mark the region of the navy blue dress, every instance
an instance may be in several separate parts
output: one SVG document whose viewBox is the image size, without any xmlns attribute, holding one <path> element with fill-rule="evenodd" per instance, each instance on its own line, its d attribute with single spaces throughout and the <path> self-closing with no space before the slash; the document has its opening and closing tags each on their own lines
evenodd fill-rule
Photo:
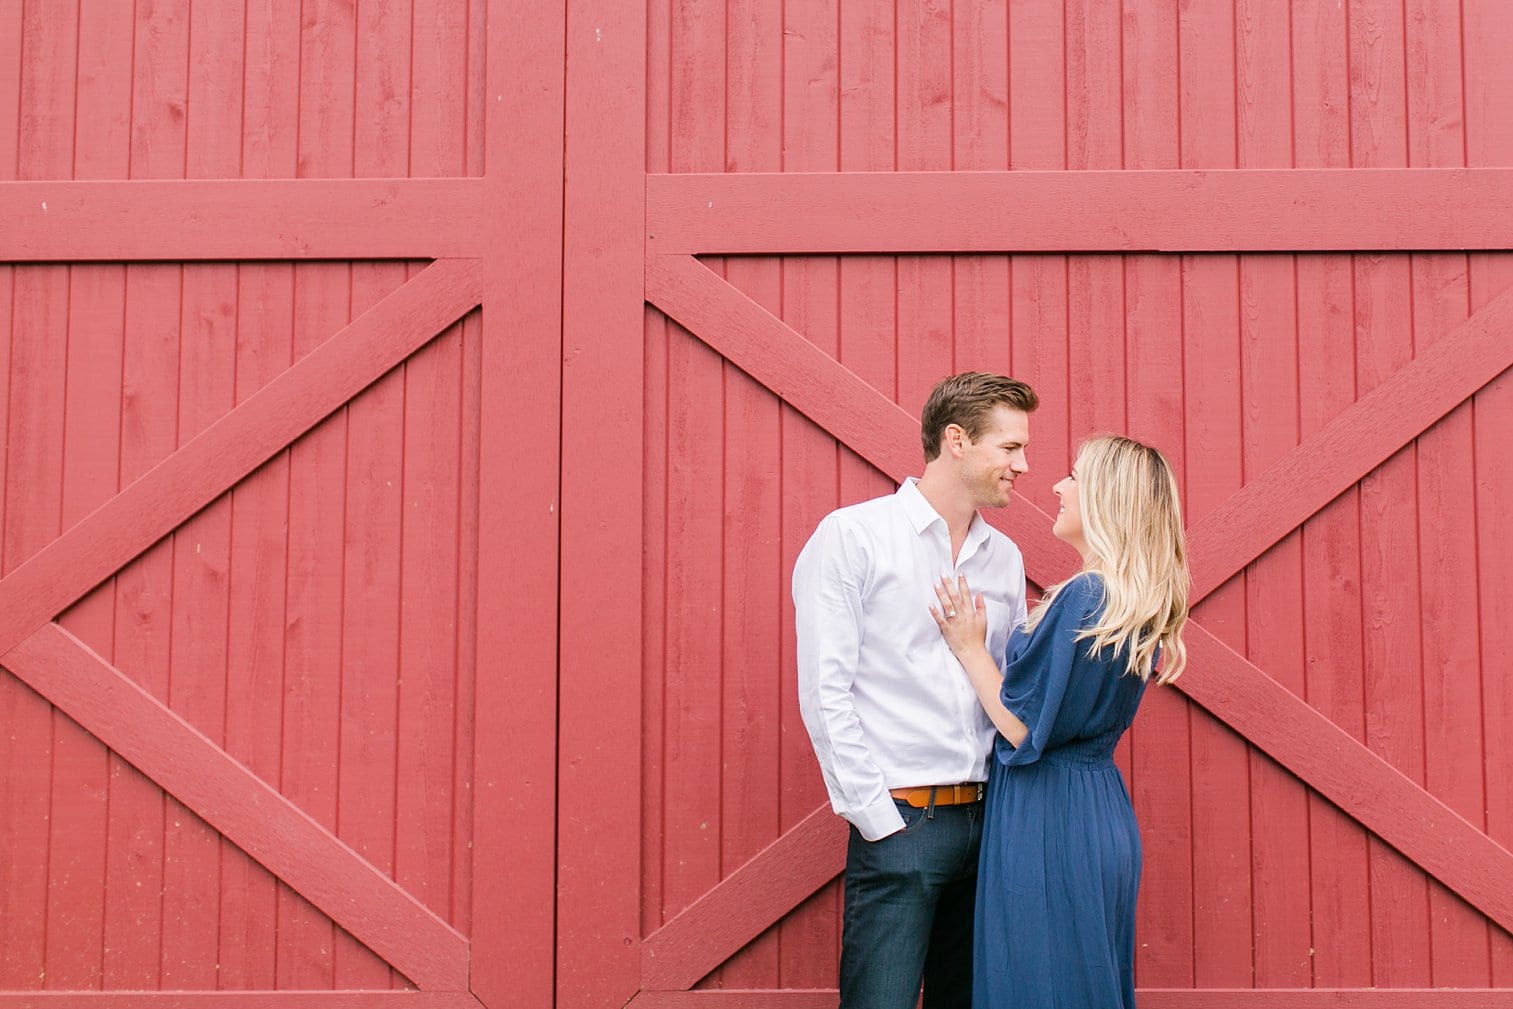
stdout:
<svg viewBox="0 0 1513 1009">
<path fill-rule="evenodd" d="M 1018 749 L 999 735 L 990 768 L 975 917 L 973 1009 L 1073 1009 L 1130 1009 L 1134 1005 L 1133 968 L 1136 901 L 1141 867 L 1141 845 L 1129 794 L 1112 757 L 1116 743 L 1134 719 L 1146 682 L 1124 673 L 1124 653 L 1089 655 L 1090 641 L 1075 641 L 1078 632 L 1093 623 L 1102 609 L 1102 582 L 1096 575 L 1082 574 L 1062 588 L 1032 635 L 1017 630 L 1009 641 L 1002 701 L 1030 730 Z"/>
</svg>

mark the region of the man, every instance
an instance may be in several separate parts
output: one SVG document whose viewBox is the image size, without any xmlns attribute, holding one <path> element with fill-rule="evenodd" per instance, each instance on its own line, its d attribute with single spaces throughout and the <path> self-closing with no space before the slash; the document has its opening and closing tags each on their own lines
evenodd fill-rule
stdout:
<svg viewBox="0 0 1513 1009">
<path fill-rule="evenodd" d="M 972 989 L 971 949 L 982 792 L 994 730 L 929 612 L 940 577 L 962 575 L 987 600 L 990 652 L 1002 657 L 1010 630 L 1025 619 L 1025 580 L 1019 548 L 983 520 L 976 509 L 1008 505 L 1015 480 L 1027 471 L 1028 419 L 1039 400 L 1029 385 L 1003 376 L 972 372 L 947 377 L 935 386 L 922 413 L 925 472 L 888 496 L 839 509 L 825 517 L 800 554 L 793 574 L 800 706 L 835 811 L 850 821 L 840 973 L 840 1009 L 914 1009 L 923 983 L 926 1009 L 968 1008 Z"/>
</svg>

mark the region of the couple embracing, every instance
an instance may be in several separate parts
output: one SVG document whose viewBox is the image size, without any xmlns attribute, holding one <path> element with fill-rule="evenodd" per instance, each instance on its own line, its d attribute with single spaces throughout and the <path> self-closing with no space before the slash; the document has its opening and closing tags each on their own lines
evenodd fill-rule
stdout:
<svg viewBox="0 0 1513 1009">
<path fill-rule="evenodd" d="M 1141 866 L 1140 839 L 1127 790 L 1111 754 L 1132 722 L 1148 681 L 1170 682 L 1183 670 L 1188 578 L 1176 478 L 1159 451 L 1126 438 L 1100 435 L 1082 444 L 1071 471 L 1053 487 L 1061 503 L 1052 531 L 1082 555 L 1082 569 L 1027 611 L 1022 555 L 1012 541 L 984 521 L 977 509 L 1009 505 L 1014 482 L 1027 472 L 1030 415 L 1039 403 L 1031 387 L 1008 377 L 973 372 L 951 376 L 934 387 L 922 414 L 924 474 L 888 496 L 841 509 L 826 516 L 797 559 L 794 577 L 800 705 L 834 809 L 851 824 L 845 876 L 840 991 L 841 1009 L 913 1009 L 923 988 L 925 1009 L 1072 1006 L 1132 1008 L 1135 906 Z"/>
</svg>

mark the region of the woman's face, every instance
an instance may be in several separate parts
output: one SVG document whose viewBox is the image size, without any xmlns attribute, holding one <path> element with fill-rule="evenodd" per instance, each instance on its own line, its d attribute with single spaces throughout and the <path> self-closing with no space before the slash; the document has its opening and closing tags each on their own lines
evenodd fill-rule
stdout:
<svg viewBox="0 0 1513 1009">
<path fill-rule="evenodd" d="M 1082 522 L 1080 494 L 1077 481 L 1078 471 L 1074 465 L 1072 473 L 1054 485 L 1053 491 L 1059 498 L 1061 506 L 1055 519 L 1052 531 L 1057 537 L 1075 547 L 1081 552 L 1085 552 L 1085 539 Z"/>
</svg>

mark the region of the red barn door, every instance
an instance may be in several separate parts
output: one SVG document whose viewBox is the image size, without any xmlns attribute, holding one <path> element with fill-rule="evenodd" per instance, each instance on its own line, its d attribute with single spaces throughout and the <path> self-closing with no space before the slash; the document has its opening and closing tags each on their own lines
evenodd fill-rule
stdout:
<svg viewBox="0 0 1513 1009">
<path fill-rule="evenodd" d="M 297 1006 L 549 1004 L 552 998 L 557 445 L 560 338 L 561 12 L 509 17 L 468 1 L 155 3 L 0 3 L 0 399 L 5 411 L 0 609 L 0 1005 Z"/>
<path fill-rule="evenodd" d="M 916 413 L 939 375 L 973 366 L 1012 373 L 1040 389 L 1026 493 L 997 519 L 1024 549 L 1033 582 L 1066 576 L 1075 558 L 1050 537 L 1051 486 L 1084 433 L 1113 429 L 1156 441 L 1176 460 L 1184 484 L 1196 586 L 1191 668 L 1177 689 L 1156 694 L 1120 754 L 1147 842 L 1136 976 L 1144 1006 L 1499 1006 L 1513 995 L 1513 804 L 1499 781 L 1513 744 L 1506 537 L 1513 528 L 1513 381 L 1510 151 L 1500 115 L 1513 90 L 1495 41 L 1510 27 L 1503 7 L 1488 2 L 1320 5 L 725 3 L 657 0 L 642 14 L 585 4 L 581 53 L 569 26 L 566 238 L 627 267 L 644 254 L 644 328 L 619 293 L 568 299 L 566 339 L 614 356 L 579 403 L 566 373 L 565 446 L 609 416 L 642 432 L 593 475 L 643 494 L 574 521 L 574 494 L 564 493 L 564 585 L 577 562 L 610 592 L 565 594 L 562 682 L 562 720 L 559 991 L 564 1006 L 833 1006 L 843 831 L 827 809 L 794 699 L 788 577 L 795 554 L 823 513 L 919 472 Z M 645 171 L 643 234 L 615 230 L 640 210 L 633 187 Z"/>
</svg>

